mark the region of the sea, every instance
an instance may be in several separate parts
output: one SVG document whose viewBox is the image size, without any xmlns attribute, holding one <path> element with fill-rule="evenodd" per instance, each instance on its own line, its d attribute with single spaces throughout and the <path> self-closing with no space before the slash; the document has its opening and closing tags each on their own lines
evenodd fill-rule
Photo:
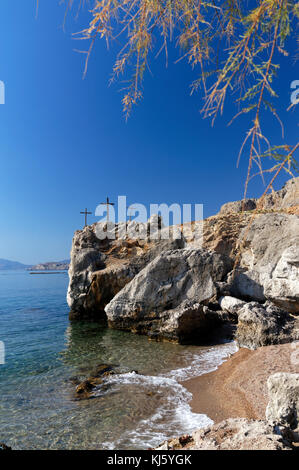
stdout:
<svg viewBox="0 0 299 470">
<path fill-rule="evenodd" d="M 170 343 L 149 341 L 146 337 L 109 329 L 100 324 L 91 322 L 69 323 L 66 296 L 68 281 L 68 273 L 33 275 L 26 271 L 0 271 L 0 400 L 0 440 L 15 449 L 119 449 L 127 450 L 152 448 L 169 438 L 187 433 L 213 423 L 207 415 L 193 413 L 190 407 L 191 394 L 182 386 L 185 380 L 213 371 L 230 355 L 236 351 L 236 345 L 232 343 L 207 347 L 177 345 Z M 109 364 L 116 368 L 117 374 L 108 377 L 95 390 L 90 399 L 78 399 L 75 392 L 77 382 L 90 376 L 98 364 Z"/>
</svg>

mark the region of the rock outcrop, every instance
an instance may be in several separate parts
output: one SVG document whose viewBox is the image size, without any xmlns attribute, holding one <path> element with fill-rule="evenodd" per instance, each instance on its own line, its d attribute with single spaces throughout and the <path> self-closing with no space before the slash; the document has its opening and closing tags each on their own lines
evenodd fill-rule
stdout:
<svg viewBox="0 0 299 470">
<path fill-rule="evenodd" d="M 273 270 L 271 278 L 266 281 L 264 285 L 265 297 L 271 300 L 281 307 L 286 308 L 291 312 L 299 312 L 299 242 L 296 240 L 297 245 L 292 245 L 284 250 L 274 270 Z"/>
<path fill-rule="evenodd" d="M 281 210 L 295 208 L 299 207 L 299 177 L 293 178 L 287 181 L 281 190 L 273 191 L 270 193 L 259 199 L 253 198 L 240 201 L 229 202 L 223 205 L 220 210 L 220 214 L 221 214 L 252 211 L 258 209 L 261 211 L 266 211 Z"/>
<path fill-rule="evenodd" d="M 207 308 L 208 303 L 217 297 L 217 281 L 221 281 L 231 268 L 231 261 L 223 255 L 200 249 L 184 249 L 164 252 L 148 265 L 128 284 L 112 300 L 105 308 L 108 320 L 108 325 L 112 327 L 149 335 L 153 338 L 161 338 L 183 342 L 191 340 L 195 341 L 205 339 L 219 320 L 218 314 Z"/>
<path fill-rule="evenodd" d="M 251 302 L 245 304 L 238 312 L 238 322 L 236 334 L 236 339 L 240 347 L 244 347 L 252 349 L 273 344 L 279 344 L 288 343 L 293 341 L 299 339 L 299 321 L 287 312 L 279 308 L 268 302 L 263 305 L 256 302 Z"/>
<path fill-rule="evenodd" d="M 276 191 L 266 195 L 262 202 L 262 209 L 267 210 L 288 209 L 297 209 L 299 206 L 299 177 L 295 178 L 292 178 L 288 180 L 281 190 Z M 289 212 L 294 213 L 294 210 Z"/>
<path fill-rule="evenodd" d="M 69 283 L 67 299 L 70 310 L 70 320 L 90 318 L 107 320 L 103 309 L 117 293 L 142 269 L 159 254 L 165 250 L 182 248 L 186 245 L 183 237 L 177 238 L 163 239 L 163 228 L 159 233 L 158 238 L 153 240 L 121 238 L 110 239 L 106 238 L 102 240 L 97 237 L 97 225 L 86 226 L 82 231 L 77 231 L 74 235 L 71 254 L 71 262 L 69 272 Z"/>
<path fill-rule="evenodd" d="M 197 431 L 190 436 L 168 440 L 155 449 L 158 450 L 248 450 L 292 450 L 292 442 L 278 432 L 275 427 L 264 421 L 251 421 L 244 418 L 227 419 L 222 422 Z"/>
<path fill-rule="evenodd" d="M 235 322 L 239 321 L 237 337 L 241 344 L 253 347 L 296 339 L 296 320 L 291 316 L 299 313 L 299 181 L 297 177 L 287 182 L 283 189 L 265 196 L 263 200 L 249 199 L 224 205 L 218 215 L 209 218 L 197 225 L 193 222 L 187 225 L 191 234 L 195 226 L 203 232 L 203 245 L 199 247 L 200 239 L 192 240 L 192 236 L 166 238 L 162 234 L 169 228 L 163 227 L 159 217 L 154 217 L 146 224 L 117 224 L 115 239 L 101 239 L 97 231 L 99 225 L 93 225 L 75 233 L 72 247 L 68 296 L 71 319 L 104 319 L 113 328 L 119 328 L 146 334 L 152 337 L 174 340 L 186 340 L 192 330 L 198 340 L 200 331 L 204 337 L 214 324 L 225 318 Z M 251 301 L 263 304 L 268 300 L 279 309 L 266 305 L 244 305 Z M 183 230 L 185 235 L 185 226 L 171 227 L 172 233 Z M 126 227 L 130 234 L 123 238 L 119 236 Z M 183 250 L 173 255 L 164 254 L 171 250 Z M 140 238 L 133 236 L 136 231 L 147 235 Z M 157 238 L 149 238 L 149 234 L 153 233 L 152 224 Z M 219 275 L 214 265 L 219 262 Z M 197 256 L 190 254 L 192 250 L 197 250 Z M 208 308 L 209 302 L 214 302 L 213 308 Z M 221 319 L 217 311 L 221 309 L 223 314 Z M 195 264 L 189 265 L 193 256 Z M 206 258 L 203 252 L 210 253 Z"/>
<path fill-rule="evenodd" d="M 271 193 L 264 197 L 262 201 L 254 199 L 247 200 L 243 210 L 243 200 L 225 204 L 218 215 L 205 219 L 203 227 L 203 246 L 216 252 L 226 254 L 232 258 L 236 263 L 237 268 L 229 277 L 224 293 L 248 301 L 252 300 L 262 302 L 268 299 L 278 306 L 293 313 L 299 312 L 298 306 L 299 295 L 299 177 L 288 181 L 282 190 Z M 260 208 L 255 213 L 254 208 Z"/>
<path fill-rule="evenodd" d="M 293 430 L 299 431 L 299 374 L 282 373 L 278 373 L 269 377 L 267 384 L 270 400 L 267 407 L 266 414 L 266 419 L 276 425 L 288 426 Z"/>
<path fill-rule="evenodd" d="M 267 298 L 280 307 L 293 312 L 299 312 L 299 298 L 298 294 L 299 276 L 299 217 L 294 215 L 275 213 L 271 214 L 262 214 L 256 217 L 248 228 L 242 230 L 240 237 L 245 239 L 240 251 L 240 267 L 231 277 L 231 291 L 234 296 L 249 300 L 265 301 Z"/>
<path fill-rule="evenodd" d="M 242 201 L 239 201 L 229 202 L 223 205 L 220 210 L 220 215 L 230 213 L 241 212 L 245 212 L 255 210 L 257 206 L 257 200 L 255 199 L 246 199 Z"/>
</svg>

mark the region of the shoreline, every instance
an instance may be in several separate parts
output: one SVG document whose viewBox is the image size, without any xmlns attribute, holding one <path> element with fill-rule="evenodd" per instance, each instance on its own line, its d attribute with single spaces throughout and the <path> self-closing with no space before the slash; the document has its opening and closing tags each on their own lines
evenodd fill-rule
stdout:
<svg viewBox="0 0 299 470">
<path fill-rule="evenodd" d="M 283 344 L 262 347 L 256 350 L 240 349 L 219 366 L 218 370 L 187 380 L 180 383 L 193 395 L 189 406 L 194 413 L 205 414 L 217 424 L 222 421 L 229 418 L 264 419 L 268 400 L 267 387 L 267 380 L 269 376 L 277 372 L 283 372 L 298 373 L 298 365 L 292 363 L 291 355 L 294 351 L 291 343 Z"/>
</svg>

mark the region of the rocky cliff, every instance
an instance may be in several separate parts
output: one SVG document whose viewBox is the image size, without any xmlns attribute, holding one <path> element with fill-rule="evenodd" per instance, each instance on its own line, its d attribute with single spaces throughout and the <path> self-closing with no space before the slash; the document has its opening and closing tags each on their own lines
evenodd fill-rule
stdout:
<svg viewBox="0 0 299 470">
<path fill-rule="evenodd" d="M 203 221 L 203 246 L 189 240 L 185 233 L 179 238 L 164 239 L 160 220 L 158 237 L 154 240 L 122 238 L 99 240 L 96 234 L 96 224 L 75 233 L 72 246 L 68 295 L 71 319 L 93 318 L 105 320 L 111 328 L 124 329 L 148 335 L 152 338 L 183 342 L 203 342 L 219 324 L 229 322 L 236 326 L 236 337 L 240 344 L 251 348 L 298 339 L 299 283 L 299 178 L 288 181 L 284 188 L 268 195 L 261 201 L 254 199 L 225 204 L 217 215 Z M 123 230 L 120 223 L 116 230 Z"/>
</svg>

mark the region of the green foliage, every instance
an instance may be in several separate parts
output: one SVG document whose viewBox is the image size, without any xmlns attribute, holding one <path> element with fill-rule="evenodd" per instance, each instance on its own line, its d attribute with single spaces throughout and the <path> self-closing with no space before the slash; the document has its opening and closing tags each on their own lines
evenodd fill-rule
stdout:
<svg viewBox="0 0 299 470">
<path fill-rule="evenodd" d="M 255 165 L 258 167 L 258 173 L 263 175 L 264 169 L 262 163 L 265 156 L 274 161 L 274 167 L 265 171 L 275 171 L 277 163 L 287 158 L 277 151 L 278 147 L 272 148 L 262 131 L 261 122 L 265 112 L 269 112 L 279 120 L 272 101 L 277 95 L 274 88 L 275 78 L 279 72 L 279 56 L 287 56 L 286 41 L 291 35 L 296 38 L 299 14 L 299 2 L 283 0 L 256 0 L 246 1 L 236 0 L 210 1 L 196 0 L 95 0 L 88 27 L 81 32 L 81 37 L 90 41 L 86 65 L 96 38 L 102 38 L 109 42 L 117 39 L 122 44 L 113 69 L 112 81 L 124 76 L 126 80 L 125 93 L 123 100 L 124 113 L 128 117 L 132 108 L 142 97 L 142 83 L 151 56 L 164 51 L 167 63 L 169 42 L 174 41 L 180 52 L 179 60 L 186 59 L 194 69 L 198 76 L 191 85 L 191 92 L 201 91 L 204 96 L 203 116 L 214 120 L 223 110 L 227 95 L 238 92 L 236 102 L 239 109 L 232 121 L 241 114 L 252 115 L 251 124 L 241 148 L 240 157 L 246 150 L 249 162 L 245 193 Z M 288 160 L 283 168 L 289 172 L 291 167 Z M 264 144 L 267 148 L 265 152 L 260 151 Z M 293 147 L 288 147 L 290 153 Z"/>
</svg>

